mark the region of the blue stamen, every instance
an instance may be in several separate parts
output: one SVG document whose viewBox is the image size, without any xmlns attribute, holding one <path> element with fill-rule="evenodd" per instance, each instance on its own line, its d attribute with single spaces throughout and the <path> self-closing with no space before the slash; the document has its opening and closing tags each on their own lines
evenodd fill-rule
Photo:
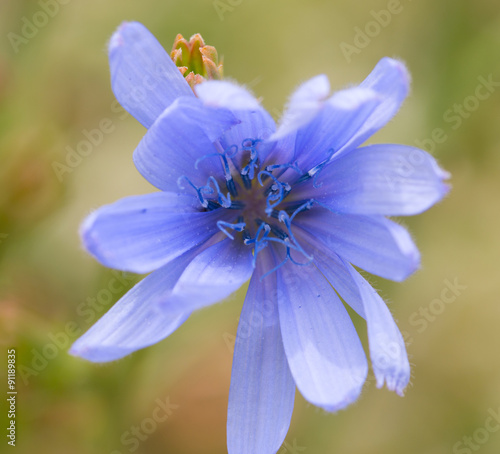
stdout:
<svg viewBox="0 0 500 454">
<path fill-rule="evenodd" d="M 262 220 L 260 219 L 256 219 L 255 221 L 259 227 L 254 238 L 249 239 L 245 244 L 257 244 L 258 242 L 262 241 L 268 237 L 268 234 L 271 230 L 269 225 Z M 263 237 L 259 239 L 259 236 L 262 231 L 264 231 Z"/>
<path fill-rule="evenodd" d="M 218 181 L 212 176 L 208 177 L 206 185 L 198 187 L 186 176 L 179 178 L 178 183 L 182 189 L 182 180 L 186 180 L 196 191 L 202 206 L 208 210 L 223 208 L 235 210 L 244 210 L 246 205 L 245 201 L 233 200 L 231 196 L 237 196 L 237 184 L 232 177 L 231 172 L 239 171 L 242 183 L 247 190 L 251 189 L 253 180 L 256 176 L 266 198 L 266 207 L 265 212 L 269 218 L 275 219 L 284 224 L 284 228 L 279 227 L 277 222 L 269 223 L 259 218 L 251 220 L 258 226 L 254 238 L 250 233 L 245 222 L 243 211 L 239 215 L 236 223 L 219 220 L 216 226 L 229 238 L 234 240 L 234 234 L 230 231 L 242 232 L 243 243 L 253 247 L 253 266 L 255 267 L 258 254 L 271 243 L 285 247 L 286 255 L 282 262 L 262 276 L 261 280 L 289 261 L 294 264 L 304 266 L 310 263 L 313 259 L 299 244 L 292 231 L 292 223 L 295 217 L 301 212 L 309 209 L 316 203 L 313 199 L 289 204 L 284 210 L 275 209 L 292 190 L 291 185 L 278 179 L 280 175 L 284 175 L 290 170 L 299 174 L 299 182 L 307 179 L 314 178 L 313 185 L 317 186 L 316 178 L 321 171 L 328 163 L 328 159 L 316 166 L 304 175 L 299 168 L 297 162 L 283 164 L 269 165 L 264 170 L 260 170 L 259 156 L 257 148 L 261 141 L 257 139 L 245 139 L 241 144 L 240 151 L 250 152 L 248 163 L 240 172 L 237 164 L 231 161 L 238 152 L 238 147 L 234 145 L 223 150 L 219 142 L 214 143 L 218 153 L 209 153 L 196 161 L 195 166 L 197 170 L 202 161 L 211 157 L 218 157 L 223 168 L 228 192 L 223 194 Z M 296 251 L 304 256 L 307 262 L 302 264 L 292 256 L 292 251 Z"/>
<path fill-rule="evenodd" d="M 241 174 L 242 180 L 246 189 L 249 190 L 250 190 L 252 186 L 251 181 L 251 180 L 248 175 L 244 174 Z"/>
<path fill-rule="evenodd" d="M 258 157 L 257 145 L 263 141 L 260 139 L 257 139 L 247 138 L 242 141 L 241 145 L 242 147 L 242 151 L 250 151 L 250 159 L 252 160 Z M 250 142 L 250 145 L 246 145 L 245 142 Z"/>
<path fill-rule="evenodd" d="M 321 187 L 323 183 L 318 184 L 317 179 L 321 172 L 324 168 L 330 161 L 332 157 L 335 152 L 332 148 L 331 150 L 330 148 L 328 157 L 321 163 L 312 169 L 308 172 L 313 179 L 313 187 L 317 189 Z"/>
<path fill-rule="evenodd" d="M 213 183 L 216 192 L 218 197 L 218 201 L 222 207 L 227 208 L 231 207 L 232 203 L 231 202 L 231 197 L 229 192 L 227 195 L 228 196 L 224 196 L 220 190 L 219 186 L 216 180 L 213 176 L 210 176 L 207 181 L 207 185 L 201 188 L 201 190 L 211 191 L 205 193 L 210 194 L 214 193 L 214 190 L 210 187 L 210 183 Z"/>
<path fill-rule="evenodd" d="M 267 246 L 267 241 L 269 238 L 270 226 L 262 220 L 258 219 L 256 221 L 259 225 L 259 227 L 254 238 L 249 238 L 244 240 L 244 244 L 249 245 L 254 243 L 253 267 L 257 266 L 256 265 L 256 261 L 258 253 Z M 263 235 L 260 239 L 259 236 L 263 231 Z"/>
<path fill-rule="evenodd" d="M 206 208 L 210 211 L 212 211 L 216 209 L 221 207 L 217 202 L 210 200 L 208 200 L 208 206 Z"/>
<path fill-rule="evenodd" d="M 219 153 L 215 152 L 216 153 L 211 153 L 204 155 L 196 160 L 195 163 L 195 169 L 199 170 L 199 163 L 208 158 L 213 157 L 219 157 L 220 155 Z"/>
<path fill-rule="evenodd" d="M 314 177 L 313 183 L 313 187 L 317 189 L 321 187 L 323 183 L 318 184 L 317 179 L 320 173 L 323 169 L 331 160 L 331 159 L 335 153 L 335 149 L 330 149 L 327 158 L 319 164 L 314 167 L 304 174 L 297 180 L 295 184 L 299 184 L 310 179 Z"/>
<path fill-rule="evenodd" d="M 191 182 L 191 180 L 186 176 L 182 176 L 178 178 L 177 183 L 180 189 L 185 189 L 185 187 L 181 185 L 181 180 L 185 180 L 194 188 L 197 193 L 200 202 L 204 208 L 208 208 L 209 203 L 207 199 L 202 195 L 202 189 L 206 188 L 205 187 L 201 187 L 199 188 Z"/>
<path fill-rule="evenodd" d="M 313 257 L 307 254 L 297 241 L 292 231 L 291 226 L 293 220 L 298 213 L 302 211 L 310 209 L 314 203 L 312 201 L 308 201 L 302 205 L 290 216 L 284 211 L 280 211 L 279 220 L 284 223 L 288 231 L 289 237 L 296 249 L 304 255 L 309 261 L 313 261 Z"/>
<path fill-rule="evenodd" d="M 288 251 L 287 249 L 287 254 L 284 260 L 279 264 L 273 268 L 263 275 L 261 276 L 260 281 L 261 281 L 276 271 L 284 265 L 289 259 L 289 256 Z"/>
<path fill-rule="evenodd" d="M 236 186 L 232 177 L 229 179 L 226 178 L 226 187 L 231 195 L 236 198 L 238 194 Z"/>
<path fill-rule="evenodd" d="M 223 227 L 227 227 L 231 229 L 236 231 L 241 232 L 243 231 L 246 225 L 244 222 L 233 223 L 229 223 L 225 221 L 220 220 L 218 221 L 217 222 L 217 227 L 232 240 L 234 240 L 234 237 Z"/>
<path fill-rule="evenodd" d="M 240 172 L 242 176 L 247 176 L 252 181 L 255 175 L 255 169 L 259 168 L 258 155 L 256 158 L 252 159 L 251 160 Z"/>
<path fill-rule="evenodd" d="M 247 138 L 242 141 L 242 151 L 250 151 L 250 161 L 241 171 L 242 176 L 249 175 L 247 176 L 253 181 L 255 169 L 259 169 L 259 158 L 257 149 L 257 145 L 262 141 L 259 139 L 251 139 Z M 250 145 L 246 145 L 245 142 L 250 142 Z"/>
<path fill-rule="evenodd" d="M 288 238 L 288 235 L 281 229 L 271 224 L 270 223 L 271 232 L 277 237 L 282 240 Z"/>
<path fill-rule="evenodd" d="M 279 211 L 275 209 L 273 209 L 269 216 L 276 219 L 279 219 Z"/>
<path fill-rule="evenodd" d="M 282 183 L 271 173 L 265 170 L 259 172 L 258 177 L 259 185 L 263 186 L 264 184 L 262 180 L 263 176 L 266 175 L 272 179 L 273 179 L 274 183 L 265 191 L 267 205 L 266 214 L 271 215 L 273 208 L 277 206 L 282 201 L 285 187 L 288 191 L 291 187 L 286 183 Z M 272 192 L 276 192 L 273 194 Z"/>
<path fill-rule="evenodd" d="M 232 201 L 231 206 L 227 208 L 231 209 L 235 209 L 240 210 L 244 209 L 246 205 L 243 202 L 239 201 Z"/>
<path fill-rule="evenodd" d="M 197 159 L 195 163 L 195 168 L 198 169 L 199 163 L 205 159 L 212 157 L 219 157 L 222 164 L 223 170 L 225 176 L 226 182 L 226 186 L 229 192 L 233 197 L 237 197 L 237 189 L 230 171 L 228 160 L 232 158 L 236 155 L 238 151 L 238 147 L 235 145 L 231 145 L 221 152 L 213 153 L 209 153 Z M 214 145 L 221 147 L 222 148 L 218 142 Z"/>
<path fill-rule="evenodd" d="M 310 200 L 304 203 L 297 208 L 292 214 L 290 218 L 290 222 L 292 222 L 296 215 L 302 211 L 308 210 L 311 209 L 316 202 L 314 199 L 310 199 Z"/>
<path fill-rule="evenodd" d="M 298 166 L 298 164 L 296 160 L 295 162 L 286 164 L 282 164 L 270 165 L 265 168 L 265 170 L 270 171 L 272 172 L 273 170 L 278 169 L 282 169 L 284 170 L 291 169 L 295 171 L 300 175 L 302 175 L 302 172 Z"/>
<path fill-rule="evenodd" d="M 297 250 L 297 247 L 291 244 L 290 243 L 288 237 L 284 240 L 280 240 L 276 238 L 269 238 L 268 241 L 274 241 L 283 244 L 286 248 L 286 256 L 284 260 L 279 264 L 275 267 L 263 275 L 260 279 L 261 281 L 269 275 L 276 271 L 284 265 L 289 259 L 294 265 L 304 266 L 309 265 L 312 261 L 312 257 L 305 263 L 301 263 L 294 260 L 291 255 L 290 250 L 292 249 Z"/>
</svg>

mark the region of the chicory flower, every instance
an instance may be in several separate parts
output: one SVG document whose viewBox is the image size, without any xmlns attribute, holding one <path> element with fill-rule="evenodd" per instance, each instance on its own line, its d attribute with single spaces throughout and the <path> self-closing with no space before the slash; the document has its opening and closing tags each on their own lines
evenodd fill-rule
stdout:
<svg viewBox="0 0 500 454">
<path fill-rule="evenodd" d="M 428 153 L 415 147 L 393 144 L 361 145 L 395 115 L 409 91 L 409 75 L 403 63 L 389 58 L 382 59 L 362 84 L 331 94 L 328 79 L 322 74 L 302 84 L 293 94 L 279 126 L 247 90 L 229 81 L 208 80 L 191 88 L 158 41 L 139 23 L 124 23 L 113 36 L 109 46 L 112 86 L 119 103 L 148 129 L 133 155 L 137 170 L 160 192 L 128 197 L 91 213 L 80 230 L 86 249 L 105 266 L 138 273 L 151 273 L 134 287 L 72 346 L 70 353 L 95 362 L 115 360 L 164 339 L 186 321 L 191 312 L 225 299 L 250 279 L 236 338 L 228 410 L 228 449 L 231 454 L 277 452 L 289 428 L 296 386 L 308 401 L 330 412 L 344 408 L 360 395 L 369 367 L 362 345 L 340 297 L 366 320 L 371 362 L 377 382 L 402 395 L 411 374 L 404 341 L 384 301 L 353 266 L 394 281 L 402 281 L 419 267 L 419 253 L 406 229 L 386 217 L 419 214 L 443 198 L 448 189 L 443 180 L 448 176 Z"/>
</svg>

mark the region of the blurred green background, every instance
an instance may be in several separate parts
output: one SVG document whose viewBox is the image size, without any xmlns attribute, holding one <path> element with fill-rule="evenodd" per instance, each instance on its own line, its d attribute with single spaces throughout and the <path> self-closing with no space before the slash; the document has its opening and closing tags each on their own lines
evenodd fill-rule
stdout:
<svg viewBox="0 0 500 454">
<path fill-rule="evenodd" d="M 412 94 L 397 117 L 371 141 L 425 145 L 453 176 L 451 195 L 428 213 L 404 220 L 422 252 L 422 269 L 403 284 L 370 278 L 387 302 L 406 336 L 413 374 L 404 399 L 376 387 L 372 377 L 358 402 L 340 413 L 329 415 L 307 403 L 298 393 L 291 428 L 279 453 L 379 453 L 436 454 L 477 452 L 489 454 L 500 453 L 500 335 L 499 272 L 500 242 L 500 6 L 496 0 L 413 1 L 379 0 L 373 2 L 273 0 L 165 0 L 48 0 L 44 1 L 0 0 L 0 328 L 2 389 L 6 390 L 6 349 L 16 348 L 18 372 L 17 453 L 140 453 L 213 454 L 226 452 L 225 425 L 233 346 L 244 289 L 227 302 L 195 314 L 181 329 L 165 341 L 113 363 L 98 366 L 67 355 L 68 345 L 95 322 L 140 276 L 124 275 L 120 291 L 108 289 L 115 275 L 88 256 L 81 247 L 77 231 L 82 218 L 93 209 L 124 196 L 153 191 L 134 168 L 131 154 L 145 131 L 133 118 L 117 111 L 109 82 L 106 42 L 123 20 L 137 20 L 145 24 L 169 51 L 177 32 L 187 37 L 198 32 L 224 56 L 225 75 L 251 87 L 276 118 L 296 84 L 318 73 L 327 73 L 335 90 L 361 81 L 382 56 L 396 56 L 406 62 L 413 76 Z M 56 173 L 57 162 L 66 165 L 69 149 L 77 147 L 105 119 L 111 120 L 111 130 L 64 174 Z M 167 420 L 151 423 L 158 402 L 171 405 Z M 366 330 L 362 322 L 356 319 L 360 334 Z M 2 431 L 1 450 L 7 442 Z"/>
</svg>

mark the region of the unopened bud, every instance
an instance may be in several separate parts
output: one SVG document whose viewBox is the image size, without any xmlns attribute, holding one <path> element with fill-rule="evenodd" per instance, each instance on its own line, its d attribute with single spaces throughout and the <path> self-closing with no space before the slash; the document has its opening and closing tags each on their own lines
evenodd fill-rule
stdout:
<svg viewBox="0 0 500 454">
<path fill-rule="evenodd" d="M 178 34 L 174 42 L 171 57 L 174 63 L 178 66 L 181 73 L 192 88 L 197 84 L 201 83 L 206 80 L 217 79 L 222 79 L 223 73 L 223 65 L 219 60 L 217 51 L 215 47 L 206 45 L 201 35 L 197 34 L 193 35 L 188 42 L 181 34 Z"/>
</svg>

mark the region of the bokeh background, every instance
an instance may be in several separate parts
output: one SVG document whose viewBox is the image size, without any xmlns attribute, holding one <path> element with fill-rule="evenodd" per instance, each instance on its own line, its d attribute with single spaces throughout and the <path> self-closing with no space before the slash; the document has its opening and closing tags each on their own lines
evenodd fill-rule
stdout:
<svg viewBox="0 0 500 454">
<path fill-rule="evenodd" d="M 406 62 L 413 76 L 412 94 L 397 117 L 371 141 L 425 145 L 453 176 L 450 197 L 421 216 L 401 220 L 409 227 L 423 255 L 423 268 L 403 284 L 369 278 L 387 301 L 406 338 L 412 365 L 412 380 L 404 398 L 376 388 L 372 375 L 358 403 L 336 414 L 328 414 L 308 404 L 298 393 L 291 428 L 279 453 L 310 453 L 367 454 L 380 453 L 437 454 L 478 452 L 488 454 L 500 453 L 500 432 L 492 414 L 500 420 L 499 296 L 500 216 L 500 6 L 496 0 L 413 1 L 379 0 L 371 2 L 274 0 L 141 0 L 0 0 L 0 305 L 1 381 L 6 392 L 6 349 L 16 347 L 18 372 L 17 452 L 62 454 L 123 453 L 217 454 L 226 452 L 225 425 L 233 346 L 244 289 L 226 302 L 195 314 L 180 330 L 161 343 L 111 364 L 95 365 L 67 355 L 67 347 L 142 276 L 121 275 L 119 290 L 109 284 L 117 276 L 91 259 L 81 248 L 77 231 L 82 218 L 93 209 L 124 196 L 153 191 L 132 165 L 132 153 L 145 131 L 136 121 L 117 110 L 110 86 L 105 43 L 122 20 L 141 20 L 169 51 L 177 32 L 188 37 L 197 31 L 224 56 L 225 75 L 250 86 L 276 118 L 296 84 L 318 73 L 326 73 L 336 89 L 361 81 L 382 56 L 396 56 Z M 84 158 L 71 161 L 70 152 L 105 120 L 109 130 Z M 160 404 L 170 406 L 167 420 L 152 424 L 153 413 Z M 365 341 L 363 322 L 356 318 L 356 326 Z M 57 164 L 68 165 L 72 165 L 62 175 Z M 2 421 L 7 421 L 2 397 Z"/>
</svg>

